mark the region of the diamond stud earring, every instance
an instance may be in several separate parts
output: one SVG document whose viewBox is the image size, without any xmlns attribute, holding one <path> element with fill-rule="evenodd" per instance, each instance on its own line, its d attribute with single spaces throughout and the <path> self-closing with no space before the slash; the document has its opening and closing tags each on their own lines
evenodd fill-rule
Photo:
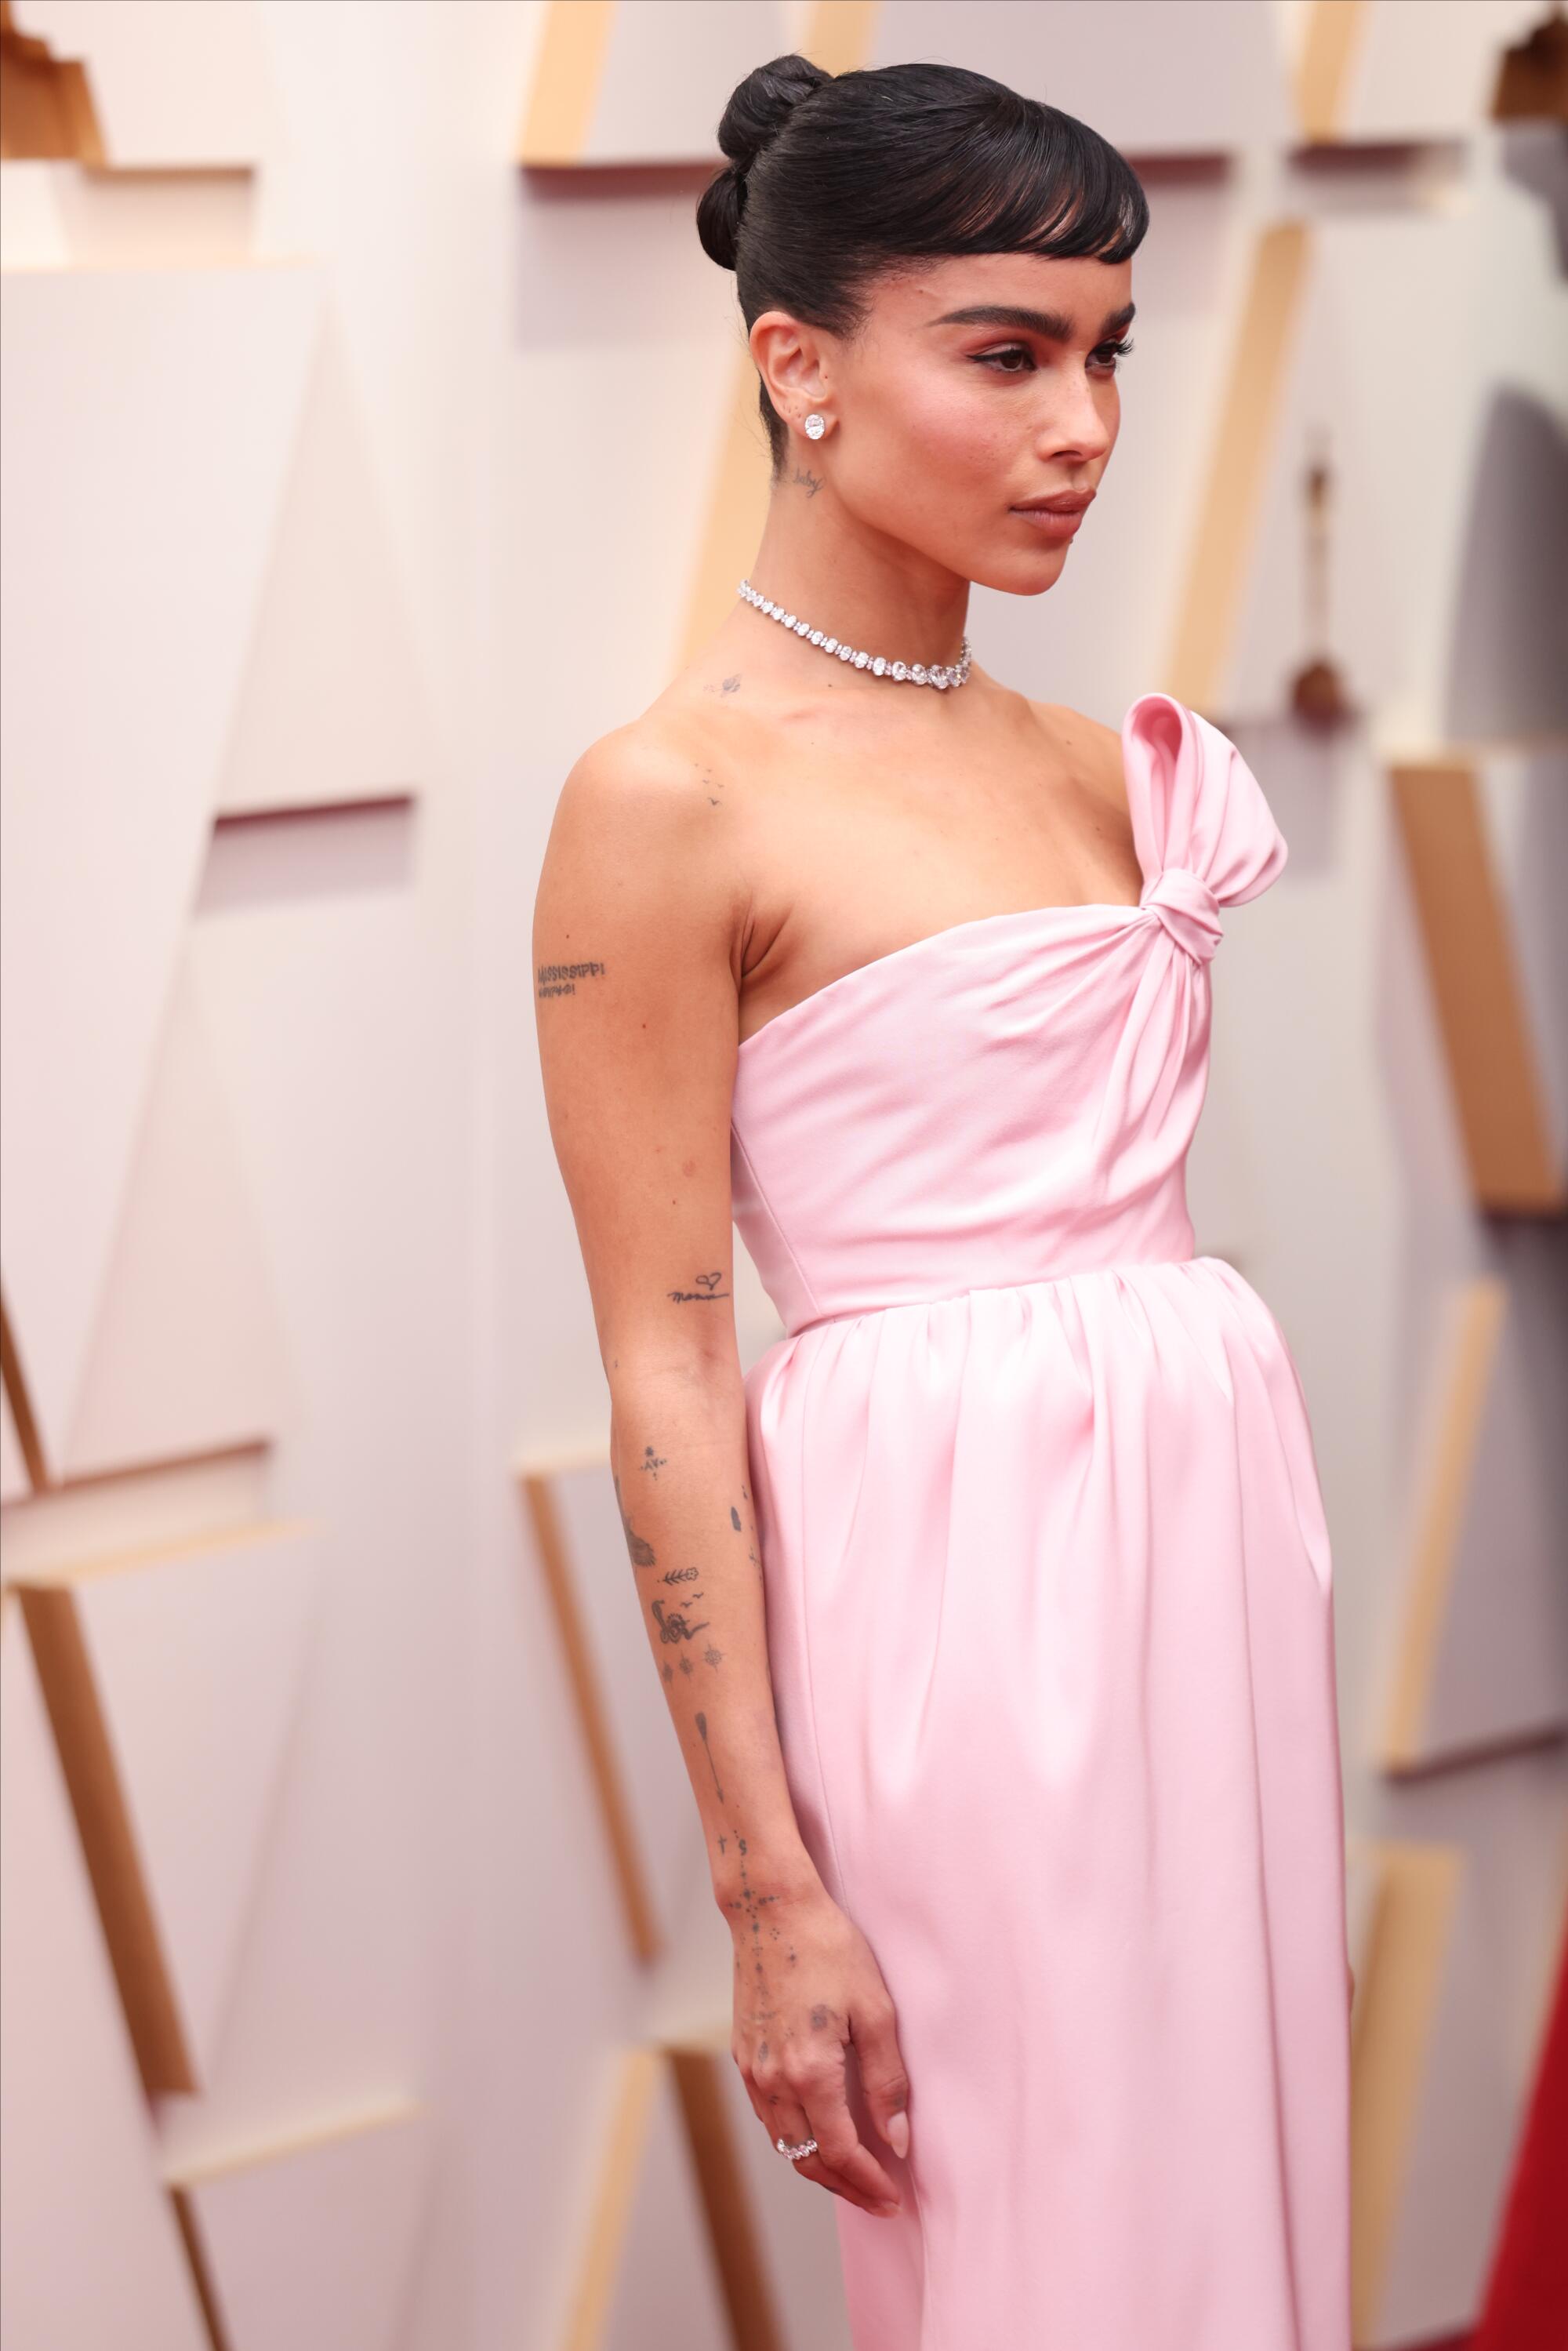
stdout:
<svg viewBox="0 0 1568 2351">
<path fill-rule="evenodd" d="M 812 412 L 804 418 L 803 429 L 809 437 L 814 440 L 821 439 L 827 430 L 827 421 L 820 413 Z"/>
</svg>

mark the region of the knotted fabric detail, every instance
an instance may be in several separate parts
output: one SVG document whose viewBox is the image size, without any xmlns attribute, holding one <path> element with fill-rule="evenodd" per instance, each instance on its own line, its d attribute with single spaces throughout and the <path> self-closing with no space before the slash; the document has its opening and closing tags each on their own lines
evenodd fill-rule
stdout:
<svg viewBox="0 0 1568 2351">
<path fill-rule="evenodd" d="M 1164 867 L 1143 889 L 1140 903 L 1155 909 L 1167 932 L 1195 960 L 1204 964 L 1214 956 L 1223 936 L 1218 898 L 1200 876 L 1187 869 L 1172 865 Z"/>
</svg>

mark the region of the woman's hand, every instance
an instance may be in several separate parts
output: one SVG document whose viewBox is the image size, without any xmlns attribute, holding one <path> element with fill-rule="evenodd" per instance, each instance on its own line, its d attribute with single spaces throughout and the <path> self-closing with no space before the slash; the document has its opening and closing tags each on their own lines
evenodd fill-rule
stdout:
<svg viewBox="0 0 1568 2351">
<path fill-rule="evenodd" d="M 897 2041 L 894 2004 L 866 1938 L 821 1886 L 799 1895 L 744 1896 L 727 1906 L 735 1948 L 733 2054 L 770 2143 L 782 2137 L 791 2145 L 814 2137 L 819 2151 L 793 2163 L 799 2173 L 878 2216 L 900 2210 L 899 2189 L 857 2130 L 846 2091 L 846 2050 L 852 2041 L 865 2101 L 875 2127 L 901 2159 L 908 2153 L 907 2082 Z"/>
</svg>

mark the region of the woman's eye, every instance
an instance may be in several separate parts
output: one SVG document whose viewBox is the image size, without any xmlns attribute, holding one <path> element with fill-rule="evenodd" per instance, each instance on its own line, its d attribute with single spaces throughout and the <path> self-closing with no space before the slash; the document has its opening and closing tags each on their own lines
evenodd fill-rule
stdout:
<svg viewBox="0 0 1568 2351">
<path fill-rule="evenodd" d="M 1010 346 L 974 355 L 977 363 L 1003 374 L 1021 374 L 1034 371 L 1035 364 L 1032 353 L 1024 346 Z M 1134 348 L 1132 339 L 1122 339 L 1099 346 L 1091 356 L 1091 365 L 1113 375 L 1117 371 L 1118 364 Z"/>
</svg>

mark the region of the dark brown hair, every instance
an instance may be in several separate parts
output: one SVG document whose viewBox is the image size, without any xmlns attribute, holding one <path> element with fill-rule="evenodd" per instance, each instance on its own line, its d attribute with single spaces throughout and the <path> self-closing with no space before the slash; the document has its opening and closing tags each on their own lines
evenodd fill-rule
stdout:
<svg viewBox="0 0 1568 2351">
<path fill-rule="evenodd" d="M 698 235 L 710 257 L 737 273 L 738 304 L 747 329 L 770 307 L 847 338 L 864 321 L 871 282 L 915 259 L 1004 250 L 1120 262 L 1134 253 L 1148 227 L 1147 200 L 1136 174 L 1116 149 L 1079 120 L 979 73 L 946 64 L 912 62 L 831 76 L 797 53 L 757 68 L 734 89 L 718 128 L 718 148 L 730 160 L 704 190 L 695 210 Z M 759 381 L 759 405 L 777 475 L 788 445 L 788 432 Z"/>
</svg>

